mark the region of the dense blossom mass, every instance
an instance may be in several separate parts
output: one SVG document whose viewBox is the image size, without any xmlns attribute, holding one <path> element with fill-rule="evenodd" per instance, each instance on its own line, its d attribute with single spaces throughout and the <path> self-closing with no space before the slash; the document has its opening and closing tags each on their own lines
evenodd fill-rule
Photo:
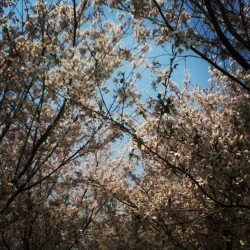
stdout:
<svg viewBox="0 0 250 250">
<path fill-rule="evenodd" d="M 250 6 L 248 1 L 236 0 L 171 0 L 167 1 L 157 0 L 64 0 L 41 1 L 19 0 L 2 0 L 0 6 L 0 223 L 0 249 L 7 249 L 217 249 L 249 249 L 250 213 L 250 28 Z M 179 64 L 184 64 L 192 57 L 201 59 L 208 63 L 209 78 L 206 88 L 193 85 L 191 77 L 186 66 L 182 82 L 173 82 L 173 75 L 178 69 Z"/>
</svg>

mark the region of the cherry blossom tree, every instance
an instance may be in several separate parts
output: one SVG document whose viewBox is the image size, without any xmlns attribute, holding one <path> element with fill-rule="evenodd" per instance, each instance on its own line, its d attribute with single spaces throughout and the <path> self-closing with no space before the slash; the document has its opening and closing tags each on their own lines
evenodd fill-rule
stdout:
<svg viewBox="0 0 250 250">
<path fill-rule="evenodd" d="M 3 1 L 0 7 L 0 55 L 1 59 L 0 76 L 0 168 L 0 245 L 7 249 L 246 249 L 250 247 L 248 236 L 250 222 L 249 169 L 250 154 L 249 71 L 249 4 L 245 1 L 236 0 L 222 1 L 163 1 L 77 0 L 44 2 L 16 1 Z M 178 59 L 187 57 L 186 50 L 210 63 L 209 89 L 193 88 L 187 68 L 183 77 L 183 83 L 176 83 L 171 79 Z M 135 88 L 143 79 L 143 73 L 151 76 L 152 89 L 146 98 Z M 151 54 L 150 49 L 157 47 L 165 51 L 169 43 L 171 50 L 168 64 Z"/>
<path fill-rule="evenodd" d="M 232 249 L 243 249 L 249 246 L 248 234 L 249 228 L 249 108 L 249 95 L 236 93 L 222 93 L 215 88 L 208 91 L 204 91 L 198 88 L 191 92 L 188 85 L 182 91 L 172 92 L 170 112 L 166 112 L 163 106 L 164 114 L 148 107 L 147 119 L 143 122 L 133 136 L 129 155 L 123 154 L 123 160 L 119 159 L 120 172 L 107 173 L 105 166 L 96 173 L 91 175 L 98 185 L 103 186 L 119 201 L 124 209 L 114 206 L 109 218 L 110 226 L 103 240 L 110 237 L 116 244 L 129 240 L 130 244 L 137 239 L 137 245 L 142 244 L 150 249 L 158 248 L 163 249 L 190 249 L 194 248 L 201 249 L 211 248 Z M 114 162 L 112 166 L 116 167 Z"/>
<path fill-rule="evenodd" d="M 136 39 L 146 41 L 155 40 L 156 45 L 163 46 L 169 40 L 173 45 L 173 55 L 167 68 L 159 62 L 147 60 L 147 68 L 156 76 L 152 84 L 155 89 L 164 89 L 154 98 L 149 98 L 146 106 L 138 106 L 138 116 L 143 115 L 143 122 L 139 119 L 130 126 L 124 126 L 123 130 L 132 135 L 130 153 L 118 164 L 124 168 L 117 178 L 119 182 L 112 181 L 115 175 L 102 178 L 102 182 L 125 207 L 121 212 L 116 206 L 112 213 L 123 219 L 123 226 L 119 220 L 116 224 L 109 223 L 112 230 L 105 235 L 117 243 L 125 241 L 133 242 L 134 237 L 148 249 L 244 249 L 249 247 L 248 233 L 249 229 L 249 123 L 249 87 L 249 30 L 246 25 L 249 21 L 249 4 L 245 1 L 114 1 L 110 1 L 111 7 L 124 10 L 132 14 L 137 25 L 135 32 Z M 187 71 L 182 88 L 171 80 L 175 58 L 187 48 L 210 63 L 210 87 L 207 91 L 199 88 L 192 89 Z M 117 228 L 121 229 L 124 225 L 128 225 L 123 230 L 123 237 Z M 136 225 L 136 232 L 132 230 L 132 225 Z M 149 19 L 151 26 L 146 26 Z M 100 182 L 100 177 L 93 177 Z M 136 243 L 132 248 L 138 249 Z"/>
<path fill-rule="evenodd" d="M 1 118 L 0 146 L 1 168 L 0 197 L 1 245 L 8 249 L 47 249 L 79 247 L 83 244 L 83 235 L 106 202 L 106 198 L 98 193 L 96 187 L 89 182 L 84 169 L 87 158 L 91 155 L 96 155 L 98 151 L 110 147 L 110 143 L 120 137 L 121 132 L 112 129 L 112 125 L 107 118 L 126 108 L 126 88 L 112 88 L 114 98 L 109 106 L 104 100 L 109 90 L 107 81 L 116 69 L 132 57 L 132 51 L 126 50 L 120 42 L 130 29 L 130 22 L 113 23 L 105 20 L 105 16 L 96 9 L 87 1 L 72 1 L 65 2 L 58 1 L 47 3 L 40 1 L 34 3 L 27 1 L 2 1 L 1 6 L 1 39 L 0 44 L 1 64 L 0 77 L 1 91 L 0 100 Z M 137 96 L 133 93 L 130 100 Z"/>
</svg>

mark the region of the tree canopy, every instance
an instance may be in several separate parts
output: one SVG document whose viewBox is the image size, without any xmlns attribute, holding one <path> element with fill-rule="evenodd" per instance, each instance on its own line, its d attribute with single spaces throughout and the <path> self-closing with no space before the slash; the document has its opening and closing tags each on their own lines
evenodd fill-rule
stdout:
<svg viewBox="0 0 250 250">
<path fill-rule="evenodd" d="M 250 229 L 250 23 L 250 1 L 238 0 L 168 0 L 125 0 L 52 0 L 48 1 L 12 0 L 2 0 L 0 7 L 0 225 L 0 247 L 4 249 L 200 249 L 250 249 L 249 233 Z M 184 63 L 191 58 L 200 58 L 208 63 L 209 78 L 206 89 L 193 84 L 187 67 L 180 82 L 173 82 L 173 73 L 177 71 L 180 63 Z"/>
</svg>

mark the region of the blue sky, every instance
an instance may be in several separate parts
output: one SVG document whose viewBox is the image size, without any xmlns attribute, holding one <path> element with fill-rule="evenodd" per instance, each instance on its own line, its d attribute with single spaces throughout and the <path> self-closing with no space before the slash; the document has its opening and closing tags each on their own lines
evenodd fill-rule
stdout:
<svg viewBox="0 0 250 250">
<path fill-rule="evenodd" d="M 209 67 L 208 63 L 203 60 L 199 58 L 191 51 L 185 51 L 181 56 L 185 56 L 185 61 L 184 59 L 176 58 L 174 64 L 178 63 L 178 65 L 171 75 L 171 79 L 181 87 L 185 76 L 184 71 L 187 70 L 190 74 L 190 79 L 192 88 L 193 87 L 209 88 L 208 80 L 209 78 L 208 67 Z M 152 89 L 151 85 L 154 75 L 146 70 L 139 69 L 137 70 L 142 72 L 142 79 L 137 80 L 136 84 L 139 92 L 143 95 L 145 94 L 154 96 L 158 95 Z M 150 43 L 151 49 L 149 56 L 159 56 L 157 60 L 167 66 L 170 64 L 171 56 L 167 54 L 161 46 Z M 117 19 L 117 11 L 113 10 L 111 13 L 108 7 L 104 7 L 104 11 L 107 19 L 115 23 L 121 22 Z M 131 47 L 133 42 L 134 38 L 133 36 L 126 38 L 122 41 L 123 45 L 127 48 Z M 131 67 L 128 63 L 126 66 L 122 67 L 122 70 L 129 74 Z M 167 52 L 171 52 L 171 44 L 167 42 L 164 46 Z M 149 27 L 152 26 L 151 22 L 145 20 L 145 22 Z M 128 18 L 129 13 L 124 15 Z"/>
</svg>

